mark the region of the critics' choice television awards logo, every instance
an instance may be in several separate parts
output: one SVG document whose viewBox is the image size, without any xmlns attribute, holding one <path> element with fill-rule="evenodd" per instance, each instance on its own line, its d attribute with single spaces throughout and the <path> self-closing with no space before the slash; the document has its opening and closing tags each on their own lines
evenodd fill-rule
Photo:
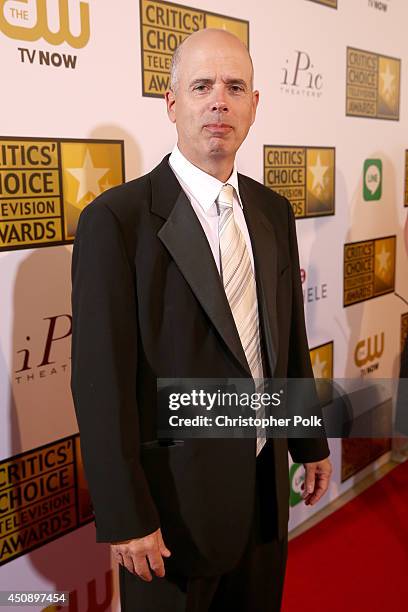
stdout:
<svg viewBox="0 0 408 612">
<path fill-rule="evenodd" d="M 284 196 L 291 202 L 296 218 L 300 218 L 333 215 L 335 211 L 335 149 L 327 147 L 300 147 L 264 145 L 264 184 Z"/>
<path fill-rule="evenodd" d="M 339 0 L 309 0 L 309 1 L 326 6 L 337 9 L 338 1 Z"/>
<path fill-rule="evenodd" d="M 401 316 L 401 353 L 403 351 L 406 339 L 408 336 L 408 313 L 403 313 Z"/>
<path fill-rule="evenodd" d="M 74 239 L 79 216 L 83 208 L 102 192 L 124 181 L 124 146 L 122 141 L 10 138 L 0 138 L 0 250 L 8 250 L 71 243 Z"/>
<path fill-rule="evenodd" d="M 395 120 L 399 120 L 400 92 L 400 82 L 401 60 L 371 52 L 347 47 L 347 76 L 346 99 L 346 115 L 351 116 Z"/>
<path fill-rule="evenodd" d="M 368 159 L 364 161 L 363 192 L 363 197 L 365 201 L 377 201 L 381 199 L 382 193 L 383 168 L 381 159 Z"/>
<path fill-rule="evenodd" d="M 362 377 L 379 369 L 380 361 L 379 361 L 383 354 L 385 345 L 385 336 L 384 332 L 381 332 L 360 340 L 359 340 L 355 346 L 354 351 L 354 364 L 360 369 Z"/>
<path fill-rule="evenodd" d="M 406 150 L 405 153 L 405 193 L 404 206 L 408 208 L 408 150 Z"/>
<path fill-rule="evenodd" d="M 92 521 L 93 515 L 80 452 L 79 435 L 77 434 L 17 455 L 0 462 L 0 566 Z"/>
<path fill-rule="evenodd" d="M 323 87 L 323 76 L 316 68 L 312 62 L 310 55 L 306 52 L 301 50 L 296 50 L 291 56 L 285 60 L 285 64 L 282 69 L 281 88 L 281 93 L 286 94 L 299 96 L 299 95 L 317 98 L 321 98 Z"/>
<path fill-rule="evenodd" d="M 88 44 L 90 37 L 90 12 L 89 3 L 82 0 L 61 0 L 53 2 L 47 2 L 47 0 L 0 0 L 0 32 L 11 39 L 32 43 L 38 41 L 44 41 L 55 48 L 64 43 L 75 49 L 82 49 Z M 18 47 L 21 61 L 32 64 L 36 62 L 42 65 L 57 67 L 76 68 L 77 56 L 64 53 L 51 52 L 46 50 Z"/>
<path fill-rule="evenodd" d="M 395 285 L 396 241 L 396 236 L 385 237 L 345 244 L 344 249 L 344 307 L 368 300 L 394 291 Z"/>
<path fill-rule="evenodd" d="M 189 35 L 201 29 L 209 27 L 224 29 L 233 33 L 248 47 L 249 43 L 249 22 L 231 17 L 168 2 L 149 0 L 140 0 L 142 59 L 142 95 L 149 97 L 162 97 L 169 86 L 169 74 L 171 58 L 178 45 Z"/>
</svg>

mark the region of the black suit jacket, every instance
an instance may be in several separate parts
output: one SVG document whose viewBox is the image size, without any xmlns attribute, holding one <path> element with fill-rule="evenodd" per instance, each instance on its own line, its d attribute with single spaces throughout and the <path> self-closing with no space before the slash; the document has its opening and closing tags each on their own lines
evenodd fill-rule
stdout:
<svg viewBox="0 0 408 612">
<path fill-rule="evenodd" d="M 236 563 L 247 541 L 253 508 L 255 479 L 255 439 L 197 439 L 161 446 L 157 440 L 157 378 L 237 378 L 251 376 L 218 271 L 202 227 L 165 157 L 151 173 L 103 193 L 81 213 L 74 247 L 72 274 L 73 341 L 72 346 L 72 389 L 79 427 L 84 465 L 94 507 L 98 541 L 116 541 L 145 536 L 161 526 L 165 542 L 174 555 L 165 563 L 190 576 L 225 572 Z M 305 325 L 294 216 L 288 201 L 252 179 L 239 174 L 239 188 L 253 249 L 266 374 L 276 377 L 312 377 Z M 287 533 L 289 488 L 288 475 L 288 448 L 294 461 L 305 462 L 323 459 L 329 454 L 326 440 L 278 440 L 270 441 L 270 522 L 281 537 Z"/>
</svg>

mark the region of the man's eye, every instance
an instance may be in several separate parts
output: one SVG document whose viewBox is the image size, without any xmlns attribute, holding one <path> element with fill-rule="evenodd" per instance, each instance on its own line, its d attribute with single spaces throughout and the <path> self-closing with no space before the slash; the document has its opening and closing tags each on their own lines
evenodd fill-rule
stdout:
<svg viewBox="0 0 408 612">
<path fill-rule="evenodd" d="M 197 91 L 204 91 L 207 87 L 206 85 L 202 84 L 203 85 L 198 85 L 194 87 L 194 90 Z"/>
<path fill-rule="evenodd" d="M 243 91 L 243 87 L 238 85 L 232 85 L 231 88 L 234 92 L 241 92 Z"/>
</svg>

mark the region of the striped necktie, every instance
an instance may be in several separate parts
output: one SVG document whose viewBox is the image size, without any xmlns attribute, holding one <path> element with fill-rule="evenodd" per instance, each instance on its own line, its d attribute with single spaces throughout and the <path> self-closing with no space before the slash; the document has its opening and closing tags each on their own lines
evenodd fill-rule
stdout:
<svg viewBox="0 0 408 612">
<path fill-rule="evenodd" d="M 216 200 L 219 216 L 220 271 L 225 291 L 242 345 L 253 379 L 263 379 L 263 372 L 260 339 L 258 309 L 255 278 L 245 240 L 235 221 L 233 213 L 233 197 L 234 189 L 232 185 L 224 184 Z M 257 429 L 257 447 L 256 454 L 258 455 L 266 441 L 264 431 Z M 253 414 L 258 418 L 262 418 L 265 412 L 262 406 Z M 262 380 L 256 380 L 255 386 L 257 391 L 262 392 Z"/>
</svg>

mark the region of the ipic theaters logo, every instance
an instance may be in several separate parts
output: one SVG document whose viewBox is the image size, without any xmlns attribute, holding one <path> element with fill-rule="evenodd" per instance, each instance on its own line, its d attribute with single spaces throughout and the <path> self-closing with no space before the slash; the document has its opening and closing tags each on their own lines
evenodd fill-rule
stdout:
<svg viewBox="0 0 408 612">
<path fill-rule="evenodd" d="M 337 0 L 308 0 L 316 3 L 321 4 L 329 7 L 337 9 Z"/>
<path fill-rule="evenodd" d="M 406 150 L 405 153 L 405 193 L 404 206 L 407 207 L 408 207 L 408 150 Z"/>
<path fill-rule="evenodd" d="M 0 251 L 72 243 L 75 236 L 78 219 L 82 209 L 98 195 L 107 189 L 124 181 L 124 146 L 122 141 L 13 138 L 0 138 Z"/>
<path fill-rule="evenodd" d="M 281 93 L 286 94 L 299 96 L 300 95 L 310 97 L 321 98 L 323 90 L 323 76 L 316 68 L 312 61 L 311 57 L 308 52 L 301 50 L 295 50 L 294 54 L 285 60 L 285 64 L 282 70 L 281 89 Z"/>
<path fill-rule="evenodd" d="M 385 337 L 384 332 L 381 332 L 360 340 L 357 343 L 354 350 L 354 363 L 359 368 L 363 377 L 379 369 L 380 359 L 383 354 L 385 345 Z"/>
<path fill-rule="evenodd" d="M 396 236 L 385 237 L 345 244 L 344 249 L 344 307 L 383 295 L 394 291 L 395 285 L 396 241 Z"/>
<path fill-rule="evenodd" d="M 264 184 L 284 196 L 291 202 L 296 218 L 301 218 L 334 215 L 335 211 L 335 149 L 327 147 L 309 147 L 264 145 Z"/>
<path fill-rule="evenodd" d="M 9 458 L 0 463 L 0 566 L 92 521 L 93 517 L 89 495 L 84 475 L 78 434 L 76 434 Z"/>
<path fill-rule="evenodd" d="M 333 349 L 334 345 L 333 341 L 328 342 L 310 349 L 310 355 L 314 377 L 317 379 L 333 379 Z"/>
<path fill-rule="evenodd" d="M 90 36 L 90 14 L 89 3 L 81 0 L 59 0 L 59 2 L 47 2 L 47 0 L 0 0 L 0 31 L 9 38 L 32 43 L 41 40 L 55 47 L 65 43 L 75 49 L 82 49 L 88 44 Z M 75 68 L 77 63 L 77 56 L 69 54 L 46 50 L 18 47 L 21 61 L 56 67 Z"/>
<path fill-rule="evenodd" d="M 347 76 L 346 99 L 346 115 L 351 116 L 395 120 L 399 120 L 400 92 L 400 82 L 401 60 L 371 52 L 348 47 L 347 52 Z"/>
<path fill-rule="evenodd" d="M 406 339 L 408 336 L 408 313 L 403 313 L 401 316 L 401 353 L 403 351 Z"/>
<path fill-rule="evenodd" d="M 364 201 L 377 201 L 381 199 L 382 193 L 383 172 L 382 159 L 367 159 L 364 163 L 363 193 Z"/>
<path fill-rule="evenodd" d="M 315 284 L 316 283 L 309 284 L 307 281 L 307 275 L 306 270 L 302 268 L 300 271 L 301 275 L 301 279 L 303 292 L 303 298 L 305 303 L 316 303 L 322 300 L 328 299 L 328 292 L 327 283 L 323 283 Z"/>
<path fill-rule="evenodd" d="M 24 338 L 25 343 L 17 347 L 15 360 L 16 368 L 14 375 L 15 383 L 19 385 L 50 377 L 69 372 L 69 364 L 70 340 L 72 332 L 72 317 L 68 314 L 61 314 L 56 316 L 44 317 L 42 325 L 39 325 L 35 335 L 30 334 L 26 334 Z M 56 349 L 59 355 L 66 353 L 66 360 L 61 360 L 54 357 Z"/>
<path fill-rule="evenodd" d="M 169 86 L 169 74 L 171 58 L 178 45 L 190 34 L 201 29 L 210 27 L 224 29 L 238 36 L 247 47 L 249 46 L 249 22 L 247 21 L 185 6 L 159 0 L 140 0 L 142 55 L 142 90 L 143 96 L 161 98 Z"/>
</svg>

